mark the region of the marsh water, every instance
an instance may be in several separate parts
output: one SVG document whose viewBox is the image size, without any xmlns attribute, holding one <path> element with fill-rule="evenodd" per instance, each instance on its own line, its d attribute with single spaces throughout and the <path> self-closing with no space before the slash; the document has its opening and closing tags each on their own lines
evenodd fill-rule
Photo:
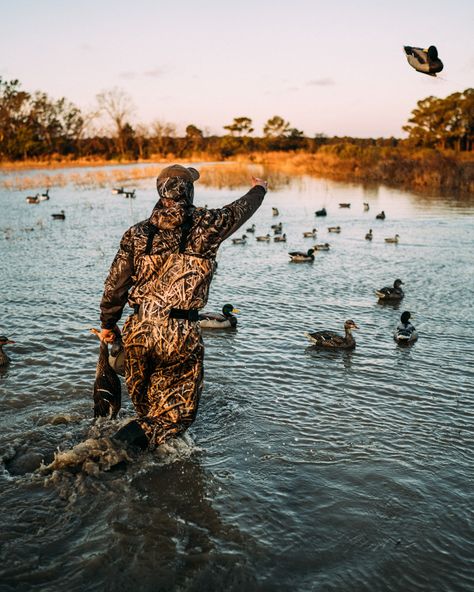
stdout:
<svg viewBox="0 0 474 592">
<path fill-rule="evenodd" d="M 148 215 L 156 199 L 153 178 L 125 185 L 136 188 L 136 200 L 112 194 L 110 185 L 82 188 L 72 185 L 50 188 L 51 200 L 31 206 L 24 199 L 32 191 L 0 190 L 1 332 L 17 342 L 5 348 L 13 361 L 0 375 L 0 442 L 1 470 L 0 589 L 56 591 L 260 590 L 293 591 L 464 591 L 474 589 L 473 443 L 474 403 L 473 302 L 474 198 L 420 196 L 382 187 L 377 189 L 300 177 L 269 192 L 253 221 L 260 236 L 281 220 L 288 243 L 258 243 L 251 233 L 246 245 L 222 244 L 207 309 L 217 311 L 228 301 L 240 310 L 237 330 L 206 332 L 205 385 L 197 419 L 186 436 L 157 450 L 139 455 L 101 450 L 109 435 L 134 414 L 123 387 L 123 409 L 118 421 L 92 420 L 92 388 L 99 344 L 88 328 L 98 325 L 98 306 L 106 274 L 124 230 Z M 304 331 L 328 329 L 343 332 L 343 322 L 351 317 L 358 325 L 354 352 L 318 351 L 309 347 Z M 217 189 L 196 185 L 196 205 L 219 207 L 245 193 L 245 188 Z M 409 310 L 420 337 L 412 347 L 398 347 L 391 336 L 403 310 Z M 398 279 L 402 279 L 406 296 L 400 305 L 380 305 L 373 291 Z M 315 242 L 330 242 L 330 252 L 318 252 L 312 264 L 290 264 L 289 250 L 310 248 Z M 38 460 L 54 452 L 59 452 L 55 466 L 35 470 Z M 302 232 L 317 227 L 317 240 L 303 238 Z M 400 235 L 399 244 L 385 244 L 384 237 Z M 315 218 L 314 211 L 326 206 L 327 218 Z M 327 226 L 341 225 L 341 234 L 328 234 Z M 50 214 L 65 210 L 65 220 L 53 220 Z M 385 221 L 374 220 L 380 209 L 388 215 Z M 372 227 L 373 242 L 363 239 Z"/>
</svg>

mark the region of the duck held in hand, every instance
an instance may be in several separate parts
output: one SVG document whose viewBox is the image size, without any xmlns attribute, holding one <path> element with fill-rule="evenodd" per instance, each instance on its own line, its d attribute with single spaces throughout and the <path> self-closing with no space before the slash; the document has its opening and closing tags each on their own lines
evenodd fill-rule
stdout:
<svg viewBox="0 0 474 592">
<path fill-rule="evenodd" d="M 201 328 L 212 329 L 216 329 L 235 328 L 237 324 L 237 317 L 233 316 L 241 311 L 234 308 L 232 304 L 225 304 L 222 309 L 222 314 L 216 313 L 208 313 L 204 312 L 199 314 L 199 323 Z"/>
<path fill-rule="evenodd" d="M 121 383 L 116 371 L 123 362 L 123 347 L 120 337 L 116 338 L 111 347 L 110 356 L 109 351 L 108 344 L 100 338 L 100 332 L 96 329 L 89 330 L 98 337 L 100 341 L 99 356 L 96 368 L 96 376 L 94 384 L 93 396 L 94 404 L 94 417 L 108 417 L 115 419 L 121 407 Z M 116 369 L 111 366 L 114 365 Z"/>
<path fill-rule="evenodd" d="M 358 329 L 358 327 L 353 320 L 347 320 L 344 325 L 345 335 L 343 336 L 331 331 L 319 331 L 305 334 L 313 346 L 328 349 L 351 349 L 355 348 L 356 344 L 355 340 L 352 334 L 352 329 Z"/>
</svg>

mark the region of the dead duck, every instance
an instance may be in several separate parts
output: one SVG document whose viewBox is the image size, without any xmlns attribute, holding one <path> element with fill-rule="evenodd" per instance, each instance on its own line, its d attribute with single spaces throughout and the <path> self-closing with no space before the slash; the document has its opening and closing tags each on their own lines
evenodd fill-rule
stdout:
<svg viewBox="0 0 474 592">
<path fill-rule="evenodd" d="M 393 237 L 389 237 L 384 239 L 386 243 L 391 243 L 398 244 L 399 240 L 399 235 L 397 234 Z"/>
<path fill-rule="evenodd" d="M 236 238 L 232 239 L 232 243 L 237 245 L 238 244 L 246 244 L 247 237 L 244 233 L 241 238 Z"/>
<path fill-rule="evenodd" d="M 384 220 L 386 217 L 385 213 L 386 212 L 382 211 L 380 213 L 376 215 L 376 219 Z"/>
<path fill-rule="evenodd" d="M 39 194 L 34 195 L 36 196 L 27 196 L 26 198 L 26 202 L 29 204 L 39 204 L 40 202 L 40 198 Z"/>
<path fill-rule="evenodd" d="M 404 345 L 412 343 L 416 341 L 418 337 L 415 327 L 410 323 L 411 313 L 405 310 L 400 317 L 400 322 L 397 326 L 394 333 L 394 338 L 397 343 Z"/>
<path fill-rule="evenodd" d="M 100 341 L 99 357 L 97 363 L 93 394 L 94 406 L 94 417 L 108 417 L 115 419 L 121 407 L 121 385 L 119 377 L 110 362 L 118 359 L 120 352 L 124 350 L 120 339 L 118 337 L 113 344 L 109 355 L 108 343 L 100 339 L 100 332 L 96 329 L 89 330 L 98 337 Z"/>
<path fill-rule="evenodd" d="M 399 278 L 394 281 L 393 287 L 384 287 L 379 290 L 374 291 L 379 299 L 379 300 L 384 301 L 396 301 L 401 300 L 404 296 L 404 292 L 400 286 L 404 284 Z"/>
<path fill-rule="evenodd" d="M 264 236 L 257 236 L 256 239 L 259 242 L 269 242 L 271 238 L 270 234 L 268 234 Z"/>
<path fill-rule="evenodd" d="M 286 242 L 287 240 L 285 232 L 284 234 L 280 235 L 274 236 L 274 242 Z"/>
<path fill-rule="evenodd" d="M 371 228 L 368 233 L 365 235 L 365 239 L 371 241 L 373 239 L 373 235 L 372 230 Z"/>
<path fill-rule="evenodd" d="M 273 216 L 277 216 L 279 215 L 279 211 L 278 208 L 274 207 L 272 207 L 272 214 Z"/>
<path fill-rule="evenodd" d="M 319 251 L 328 251 L 330 250 L 330 246 L 329 243 L 322 243 L 314 245 L 314 250 Z"/>
<path fill-rule="evenodd" d="M 327 215 L 327 213 L 326 208 L 322 208 L 322 209 L 315 211 L 315 215 L 318 217 L 328 216 Z"/>
<path fill-rule="evenodd" d="M 314 228 L 310 231 L 307 231 L 303 232 L 303 237 L 306 238 L 313 238 L 316 236 L 317 230 L 318 229 Z"/>
<path fill-rule="evenodd" d="M 319 331 L 305 334 L 313 346 L 328 349 L 351 349 L 355 348 L 356 344 L 355 340 L 352 334 L 352 329 L 358 329 L 358 327 L 353 320 L 346 320 L 344 325 L 345 333 L 345 337 L 331 331 Z"/>
<path fill-rule="evenodd" d="M 341 232 L 341 228 L 340 226 L 337 226 L 333 227 L 328 227 L 328 232 L 333 233 L 339 233 Z"/>
<path fill-rule="evenodd" d="M 65 220 L 65 214 L 64 210 L 61 210 L 60 213 L 55 213 L 51 215 L 53 219 L 58 220 Z"/>
<path fill-rule="evenodd" d="M 252 224 L 252 226 L 246 229 L 246 232 L 251 233 L 255 233 L 256 228 L 255 224 Z"/>
<path fill-rule="evenodd" d="M 0 368 L 8 366 L 10 362 L 10 359 L 6 352 L 3 351 L 3 346 L 10 344 L 14 344 L 16 342 L 12 340 L 10 340 L 7 336 L 3 335 L 0 335 Z"/>
<path fill-rule="evenodd" d="M 290 252 L 288 253 L 292 262 L 309 262 L 314 261 L 314 249 L 310 248 L 306 253 L 297 251 L 295 252 Z"/>
<path fill-rule="evenodd" d="M 344 203 L 339 203 L 339 207 L 342 208 L 349 208 L 351 207 L 351 203 L 350 203 L 342 202 Z"/>
<path fill-rule="evenodd" d="M 199 315 L 199 323 L 201 328 L 212 329 L 216 329 L 235 328 L 237 325 L 237 319 L 234 315 L 240 312 L 239 310 L 234 308 L 232 304 L 225 304 L 222 309 L 222 314 L 216 313 L 208 313 L 204 312 Z"/>
</svg>

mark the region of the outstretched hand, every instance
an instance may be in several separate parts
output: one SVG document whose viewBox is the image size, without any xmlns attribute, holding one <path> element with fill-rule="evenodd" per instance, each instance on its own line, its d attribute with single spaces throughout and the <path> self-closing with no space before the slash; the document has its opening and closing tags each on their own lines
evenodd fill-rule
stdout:
<svg viewBox="0 0 474 592">
<path fill-rule="evenodd" d="M 262 186 L 266 191 L 268 188 L 268 182 L 265 180 L 252 176 L 252 187 L 257 186 L 257 185 Z"/>
<path fill-rule="evenodd" d="M 103 328 L 100 333 L 100 340 L 105 342 L 108 343 L 113 343 L 116 339 L 116 338 L 121 336 L 120 330 L 118 326 L 116 326 L 112 329 L 107 329 Z"/>
</svg>

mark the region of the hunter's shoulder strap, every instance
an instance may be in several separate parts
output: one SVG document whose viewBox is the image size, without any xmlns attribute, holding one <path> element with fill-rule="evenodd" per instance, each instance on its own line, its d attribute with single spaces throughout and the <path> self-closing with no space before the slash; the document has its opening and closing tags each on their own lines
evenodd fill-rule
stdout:
<svg viewBox="0 0 474 592">
<path fill-rule="evenodd" d="M 144 253 L 145 255 L 149 255 L 151 252 L 154 237 L 157 233 L 158 232 L 158 228 L 150 222 L 148 224 L 149 232 L 147 237 L 147 241 Z"/>
</svg>

